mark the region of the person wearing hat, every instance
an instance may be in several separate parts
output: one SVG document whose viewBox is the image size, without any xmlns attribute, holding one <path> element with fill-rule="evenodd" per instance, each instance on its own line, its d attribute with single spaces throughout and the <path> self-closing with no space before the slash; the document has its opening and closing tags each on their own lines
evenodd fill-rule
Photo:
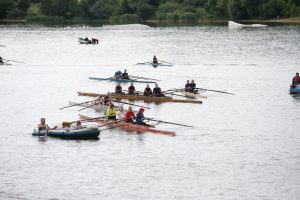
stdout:
<svg viewBox="0 0 300 200">
<path fill-rule="evenodd" d="M 144 108 L 140 108 L 138 113 L 137 114 L 135 120 L 136 118 L 136 124 L 139 125 L 147 126 L 147 125 L 144 121 L 145 118 L 143 112 L 144 114 Z"/>
<path fill-rule="evenodd" d="M 117 112 L 116 114 L 116 110 L 113 103 L 110 102 L 109 107 L 106 111 L 105 114 L 108 120 L 117 120 L 116 118 Z"/>
<path fill-rule="evenodd" d="M 290 88 L 293 89 L 299 84 L 300 84 L 300 80 L 299 73 L 296 73 L 296 74 L 293 79 L 292 82 L 292 86 L 291 84 Z"/>
</svg>

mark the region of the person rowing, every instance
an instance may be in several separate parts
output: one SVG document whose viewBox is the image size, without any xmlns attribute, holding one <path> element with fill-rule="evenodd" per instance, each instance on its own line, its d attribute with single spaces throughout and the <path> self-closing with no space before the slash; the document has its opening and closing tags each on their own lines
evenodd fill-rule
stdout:
<svg viewBox="0 0 300 200">
<path fill-rule="evenodd" d="M 120 83 L 117 83 L 117 86 L 115 88 L 115 94 L 125 94 L 122 92 L 122 88 Z"/>
<path fill-rule="evenodd" d="M 116 118 L 117 113 L 116 115 L 116 110 L 114 104 L 110 102 L 109 108 L 106 110 L 105 114 L 108 120 L 116 120 L 114 121 L 118 120 Z"/>
<path fill-rule="evenodd" d="M 115 71 L 114 78 L 117 79 L 121 79 L 122 77 L 122 73 L 119 69 L 116 73 Z"/>
<path fill-rule="evenodd" d="M 0 57 L 0 64 L 3 64 L 4 62 L 1 56 Z"/>
<path fill-rule="evenodd" d="M 129 79 L 129 74 L 127 73 L 127 69 L 124 69 L 124 72 L 122 73 L 122 77 L 120 78 L 125 79 Z"/>
<path fill-rule="evenodd" d="M 134 95 L 136 91 L 134 86 L 132 82 L 131 84 L 128 88 L 128 94 L 130 95 Z"/>
<path fill-rule="evenodd" d="M 111 98 L 107 95 L 106 95 L 103 100 L 103 104 L 105 105 L 109 105 L 110 99 Z"/>
<path fill-rule="evenodd" d="M 165 96 L 162 92 L 161 88 L 159 87 L 157 83 L 155 83 L 155 87 L 153 89 L 153 96 L 158 97 L 164 97 Z"/>
<path fill-rule="evenodd" d="M 185 85 L 185 91 L 190 92 L 190 81 L 188 79 Z"/>
<path fill-rule="evenodd" d="M 143 121 L 145 120 L 144 114 L 143 114 L 145 110 L 143 109 L 145 108 L 140 108 L 138 113 L 137 114 L 135 118 L 136 122 L 134 122 L 138 125 L 146 126 L 151 127 L 155 127 L 149 124 L 147 124 Z"/>
<path fill-rule="evenodd" d="M 292 86 L 291 84 L 290 89 L 294 89 L 299 83 L 300 85 L 300 80 L 299 73 L 297 72 L 292 81 Z"/>
<path fill-rule="evenodd" d="M 196 90 L 196 84 L 193 79 L 192 81 L 191 79 L 190 88 L 190 92 L 196 93 L 198 90 Z"/>
<path fill-rule="evenodd" d="M 125 113 L 124 107 L 125 106 L 121 105 L 120 104 L 119 109 L 117 112 L 117 119 L 124 119 L 125 117 L 126 111 Z"/>
<path fill-rule="evenodd" d="M 133 119 L 135 119 L 135 115 L 132 110 L 132 107 L 130 106 L 129 105 L 128 110 L 125 115 L 125 123 L 135 123 Z"/>
<path fill-rule="evenodd" d="M 153 60 L 153 64 L 157 64 L 158 62 L 158 60 L 154 54 Z"/>
<path fill-rule="evenodd" d="M 144 88 L 144 92 L 143 95 L 146 96 L 152 96 L 153 94 L 153 93 L 149 85 L 150 84 L 147 84 L 145 90 Z"/>
</svg>

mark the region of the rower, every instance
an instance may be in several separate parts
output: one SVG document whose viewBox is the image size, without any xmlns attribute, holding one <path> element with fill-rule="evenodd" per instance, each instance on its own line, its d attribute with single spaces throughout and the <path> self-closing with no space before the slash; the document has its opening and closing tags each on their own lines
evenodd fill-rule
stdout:
<svg viewBox="0 0 300 200">
<path fill-rule="evenodd" d="M 3 64 L 4 62 L 1 56 L 0 58 L 0 63 Z"/>
<path fill-rule="evenodd" d="M 93 38 L 92 39 L 92 44 L 98 44 L 99 41 L 97 40 L 99 39 Z"/>
<path fill-rule="evenodd" d="M 116 122 L 116 111 L 113 103 L 110 102 L 109 108 L 107 109 L 105 114 L 108 120 L 115 120 Z"/>
<path fill-rule="evenodd" d="M 130 106 L 129 105 L 128 110 L 125 115 L 125 123 L 134 123 L 134 120 L 132 119 L 135 119 L 135 115 L 132 110 L 132 107 Z"/>
<path fill-rule="evenodd" d="M 117 72 L 115 72 L 114 78 L 116 79 L 120 79 L 122 77 L 122 73 L 119 69 Z"/>
<path fill-rule="evenodd" d="M 300 84 L 300 80 L 299 73 L 296 73 L 296 74 L 293 79 L 292 82 L 292 86 L 291 84 L 290 88 L 293 89 L 299 84 Z"/>
<path fill-rule="evenodd" d="M 127 69 L 124 69 L 124 72 L 122 74 L 122 79 L 129 79 L 129 76 L 127 72 Z"/>
<path fill-rule="evenodd" d="M 117 83 L 117 86 L 115 88 L 115 94 L 123 94 L 121 84 L 119 83 Z"/>
<path fill-rule="evenodd" d="M 153 94 L 151 89 L 149 85 L 150 84 L 147 84 L 145 89 L 144 90 L 144 94 L 142 95 L 147 96 L 152 96 Z"/>
<path fill-rule="evenodd" d="M 157 85 L 159 84 L 155 83 L 155 87 L 153 89 L 153 96 L 158 97 L 164 97 L 164 95 L 161 90 L 161 88 Z"/>
<path fill-rule="evenodd" d="M 191 79 L 190 88 L 190 92 L 196 93 L 198 90 L 196 90 L 196 84 L 193 79 L 192 81 Z"/>
<path fill-rule="evenodd" d="M 158 62 L 158 61 L 155 55 L 154 54 L 153 60 L 153 64 L 157 64 Z"/>
<path fill-rule="evenodd" d="M 133 84 L 132 82 L 131 84 L 128 88 L 128 94 L 130 95 L 134 95 L 136 90 L 135 89 L 134 85 Z"/>
<path fill-rule="evenodd" d="M 136 124 L 139 125 L 147 126 L 147 125 L 144 121 L 145 118 L 143 112 L 144 114 L 144 109 L 142 108 L 140 108 L 138 113 L 137 114 L 135 120 L 136 118 Z"/>
<path fill-rule="evenodd" d="M 117 112 L 117 119 L 124 119 L 125 117 L 126 111 L 125 113 L 124 106 L 122 105 L 120 106 L 119 107 L 119 108 Z"/>
<path fill-rule="evenodd" d="M 107 95 L 106 95 L 103 100 L 104 105 L 109 105 L 110 99 L 111 98 Z"/>
<path fill-rule="evenodd" d="M 185 91 L 189 92 L 190 90 L 190 81 L 188 79 L 185 85 Z"/>
</svg>

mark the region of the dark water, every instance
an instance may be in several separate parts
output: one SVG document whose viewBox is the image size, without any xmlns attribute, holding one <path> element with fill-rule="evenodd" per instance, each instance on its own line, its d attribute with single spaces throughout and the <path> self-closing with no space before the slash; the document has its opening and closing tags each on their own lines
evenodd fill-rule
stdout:
<svg viewBox="0 0 300 200">
<path fill-rule="evenodd" d="M 299 143 L 300 97 L 288 94 L 289 84 L 296 71 L 300 71 L 299 51 L 300 47 L 300 26 L 277 26 L 260 29 L 231 30 L 223 26 L 164 27 L 121 29 L 84 26 L 0 25 L 0 44 L 8 46 L 0 49 L 0 57 L 26 62 L 9 66 L 0 66 L 0 131 L 0 199 L 212 199 L 300 199 L 300 148 Z M 208 99 L 203 99 L 203 105 L 165 103 L 160 105 L 139 103 L 152 107 L 145 114 L 162 120 L 194 125 L 195 129 L 162 124 L 158 125 L 158 129 L 176 131 L 177 137 L 171 137 L 149 133 L 141 134 L 129 134 L 118 129 L 101 132 L 100 139 L 96 141 L 75 141 L 52 139 L 43 140 L 30 136 L 41 116 L 47 117 L 47 123 L 52 126 L 63 121 L 71 121 L 77 119 L 79 113 L 94 116 L 101 115 L 89 109 L 79 112 L 77 107 L 59 111 L 60 107 L 67 105 L 69 100 L 81 102 L 90 98 L 76 96 L 76 91 L 97 92 L 106 93 L 114 88 L 114 84 L 109 82 L 97 82 L 88 80 L 88 76 L 105 77 L 111 76 L 116 70 L 126 68 L 131 74 L 161 79 L 159 83 L 163 90 L 183 86 L 187 79 L 195 79 L 199 87 L 230 91 L 236 95 L 229 95 L 207 92 Z M 153 55 L 157 55 L 159 59 L 174 63 L 173 67 L 132 66 L 136 63 L 151 60 Z M 100 45 L 78 45 L 77 38 L 86 36 L 100 38 Z M 140 84 L 135 87 L 141 91 L 146 85 Z"/>
</svg>

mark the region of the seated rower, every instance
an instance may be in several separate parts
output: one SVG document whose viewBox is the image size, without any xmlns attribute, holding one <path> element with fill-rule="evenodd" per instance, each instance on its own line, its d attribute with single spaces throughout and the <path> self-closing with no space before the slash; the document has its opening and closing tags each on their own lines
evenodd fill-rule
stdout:
<svg viewBox="0 0 300 200">
<path fill-rule="evenodd" d="M 294 89 L 299 83 L 300 85 L 300 80 L 299 73 L 296 73 L 296 74 L 293 79 L 292 82 L 292 86 L 291 84 L 290 89 Z"/>
<path fill-rule="evenodd" d="M 124 69 L 124 72 L 122 73 L 122 77 L 120 78 L 125 79 L 130 79 L 129 76 L 128 72 L 127 74 L 127 69 Z"/>
<path fill-rule="evenodd" d="M 120 119 L 118 120 L 123 119 L 125 118 L 125 116 L 126 113 L 123 106 L 122 104 L 119 108 L 118 112 L 117 113 L 117 119 Z"/>
<path fill-rule="evenodd" d="M 125 115 L 125 123 L 134 123 L 134 120 L 132 119 L 135 119 L 135 115 L 132 110 L 132 107 L 130 106 L 129 105 L 128 110 Z"/>
<path fill-rule="evenodd" d="M 117 79 L 121 79 L 122 77 L 122 73 L 119 69 L 119 71 L 115 72 L 114 78 Z"/>
<path fill-rule="evenodd" d="M 147 84 L 145 90 L 144 88 L 144 92 L 143 95 L 146 96 L 152 96 L 153 94 L 151 89 L 149 85 L 150 84 Z"/>
<path fill-rule="evenodd" d="M 154 54 L 153 60 L 153 64 L 157 64 L 158 62 L 158 60 Z"/>
<path fill-rule="evenodd" d="M 3 64 L 4 62 L 1 56 L 0 58 L 0 63 Z"/>
<path fill-rule="evenodd" d="M 157 83 L 155 83 L 155 87 L 153 89 L 153 96 L 158 97 L 165 97 L 165 96 L 162 92 L 160 87 L 159 87 Z"/>
<path fill-rule="evenodd" d="M 122 92 L 122 88 L 120 83 L 117 83 L 117 86 L 115 88 L 115 94 L 125 94 Z"/>
<path fill-rule="evenodd" d="M 196 93 L 198 90 L 196 88 L 196 84 L 193 79 L 192 81 L 191 79 L 190 88 L 190 92 Z"/>
<path fill-rule="evenodd" d="M 185 85 L 185 91 L 189 92 L 190 90 L 190 81 L 188 79 Z"/>
<path fill-rule="evenodd" d="M 38 131 L 46 131 L 50 130 L 50 127 L 44 122 L 46 122 L 45 118 L 41 118 L 40 121 L 40 123 L 38 125 Z"/>
<path fill-rule="evenodd" d="M 132 82 L 131 84 L 128 88 L 128 94 L 130 95 L 134 95 L 136 91 L 134 86 Z"/>
<path fill-rule="evenodd" d="M 147 126 L 147 125 L 144 121 L 145 118 L 143 112 L 144 114 L 144 109 L 142 108 L 140 108 L 138 113 L 137 114 L 135 120 L 136 118 L 136 124 L 139 125 Z"/>
<path fill-rule="evenodd" d="M 111 98 L 107 95 L 106 95 L 103 100 L 103 104 L 105 105 L 109 105 L 110 99 Z"/>
<path fill-rule="evenodd" d="M 116 120 L 114 121 L 118 120 L 116 118 L 116 111 L 113 103 L 110 102 L 109 108 L 106 110 L 105 114 L 108 120 Z"/>
</svg>

